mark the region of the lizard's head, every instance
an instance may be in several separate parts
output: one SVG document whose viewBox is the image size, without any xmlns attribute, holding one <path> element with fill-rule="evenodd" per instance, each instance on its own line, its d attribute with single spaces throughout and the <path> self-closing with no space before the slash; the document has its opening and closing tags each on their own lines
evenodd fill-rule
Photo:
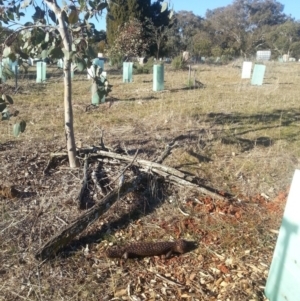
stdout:
<svg viewBox="0 0 300 301">
<path fill-rule="evenodd" d="M 180 253 L 184 253 L 192 250 L 196 248 L 197 246 L 196 242 L 192 241 L 188 241 L 181 239 L 180 239 L 176 241 L 176 245 L 175 246 L 174 251 Z"/>
</svg>

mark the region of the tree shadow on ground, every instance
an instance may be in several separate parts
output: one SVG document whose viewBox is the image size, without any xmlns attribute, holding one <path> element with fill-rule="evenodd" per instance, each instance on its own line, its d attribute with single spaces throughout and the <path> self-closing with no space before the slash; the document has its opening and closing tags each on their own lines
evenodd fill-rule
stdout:
<svg viewBox="0 0 300 301">
<path fill-rule="evenodd" d="M 204 89 L 205 87 L 205 85 L 201 86 L 193 86 L 193 85 L 190 87 L 176 88 L 170 89 L 168 90 L 172 93 L 174 92 L 187 91 L 191 91 L 195 90 Z"/>
<path fill-rule="evenodd" d="M 126 98 L 122 99 L 116 97 L 112 97 L 108 96 L 106 99 L 106 102 L 110 102 L 125 101 L 123 102 L 130 101 L 136 101 L 147 100 L 145 101 L 150 100 L 155 100 L 159 99 L 159 98 L 152 95 L 151 96 L 135 97 Z"/>
<path fill-rule="evenodd" d="M 210 113 L 203 117 L 205 122 L 212 124 L 215 126 L 229 126 L 230 128 L 224 133 L 223 128 L 215 130 L 214 129 L 215 139 L 221 139 L 222 144 L 235 144 L 240 146 L 242 151 L 248 151 L 252 149 L 256 146 L 269 147 L 273 145 L 276 140 L 283 140 L 294 141 L 300 139 L 300 134 L 297 130 L 293 133 L 284 136 L 282 135 L 277 139 L 265 136 L 260 136 L 254 139 L 249 139 L 242 137 L 243 135 L 256 132 L 263 130 L 270 130 L 291 127 L 299 123 L 300 119 L 300 110 L 288 109 L 286 110 L 274 110 L 273 112 L 265 113 L 246 114 L 236 113 L 227 114 L 223 113 Z M 249 125 L 249 130 L 244 128 Z"/>
<path fill-rule="evenodd" d="M 240 113 L 235 114 L 215 113 L 197 115 L 193 116 L 199 121 L 204 120 L 204 123 L 201 124 L 201 128 L 192 130 L 174 137 L 169 136 L 164 139 L 164 147 L 171 141 L 177 143 L 176 148 L 187 148 L 191 147 L 187 152 L 198 160 L 198 163 L 207 163 L 213 161 L 204 149 L 211 146 L 216 142 L 220 142 L 225 145 L 235 145 L 243 152 L 249 151 L 256 147 L 260 147 L 267 148 L 272 146 L 277 140 L 296 141 L 300 140 L 300 132 L 291 127 L 297 127 L 300 120 L 300 110 L 288 109 L 286 110 L 275 110 L 269 113 L 242 114 Z M 157 144 L 162 151 L 163 147 L 160 141 L 156 141 L 155 148 L 148 143 L 153 140 L 149 139 L 141 143 L 136 139 L 132 145 L 137 144 L 141 145 L 140 152 L 144 151 L 150 157 L 157 153 Z M 282 129 L 290 127 L 293 130 L 288 133 L 281 135 L 277 138 L 272 135 L 272 130 L 282 128 Z M 270 131 L 270 137 L 268 134 L 260 135 L 252 139 L 243 136 L 248 134 L 255 135 L 256 131 L 259 135 L 261 131 Z M 187 165 L 178 164 L 175 168 L 181 168 Z M 230 127 L 224 131 L 224 126 Z M 192 148 L 196 146 L 197 150 Z"/>
<path fill-rule="evenodd" d="M 293 109 L 289 109 L 285 110 L 274 110 L 273 112 L 263 113 L 265 112 L 252 114 L 246 115 L 248 114 L 234 113 L 229 114 L 223 113 L 210 113 L 205 117 L 205 122 L 209 122 L 213 121 L 215 125 L 216 124 L 222 125 L 235 123 L 242 124 L 257 124 L 258 122 L 265 123 L 269 123 L 279 121 L 281 126 L 287 126 L 296 121 L 300 121 L 300 111 Z"/>
<path fill-rule="evenodd" d="M 227 145 L 232 144 L 236 144 L 240 147 L 242 152 L 248 151 L 252 149 L 256 146 L 259 146 L 268 147 L 272 145 L 273 145 L 273 140 L 268 137 L 259 137 L 254 140 L 247 139 L 231 136 L 229 137 L 223 137 L 221 140 L 222 143 Z"/>
</svg>

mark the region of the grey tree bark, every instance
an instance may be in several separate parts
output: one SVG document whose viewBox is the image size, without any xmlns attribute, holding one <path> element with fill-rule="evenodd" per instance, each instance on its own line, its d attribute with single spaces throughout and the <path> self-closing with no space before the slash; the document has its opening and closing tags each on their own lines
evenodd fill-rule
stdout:
<svg viewBox="0 0 300 301">
<path fill-rule="evenodd" d="M 62 39 L 65 51 L 64 60 L 64 122 L 67 148 L 69 163 L 71 168 L 79 167 L 79 163 L 76 157 L 76 150 L 75 137 L 73 123 L 72 93 L 71 72 L 71 59 L 70 55 L 72 48 L 72 37 L 69 32 L 61 9 L 57 4 L 56 0 L 45 0 L 47 5 L 55 14 L 59 24 L 59 28 L 58 29 Z"/>
</svg>

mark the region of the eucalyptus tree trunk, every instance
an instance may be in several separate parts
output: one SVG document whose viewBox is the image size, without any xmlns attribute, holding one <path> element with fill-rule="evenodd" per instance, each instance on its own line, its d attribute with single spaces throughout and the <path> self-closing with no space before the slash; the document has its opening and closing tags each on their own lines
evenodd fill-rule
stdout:
<svg viewBox="0 0 300 301">
<path fill-rule="evenodd" d="M 68 30 L 67 25 L 62 14 L 62 11 L 55 0 L 45 0 L 48 6 L 55 14 L 59 24 L 59 28 L 58 29 L 63 42 L 64 48 L 64 97 L 64 122 L 66 139 L 68 156 L 70 167 L 73 168 L 78 167 L 79 163 L 76 157 L 76 148 L 74 131 L 73 122 L 72 97 L 71 72 L 71 58 L 70 54 L 72 49 L 72 38 Z"/>
<path fill-rule="evenodd" d="M 69 163 L 71 168 L 74 168 L 78 166 L 78 161 L 76 157 L 76 148 L 73 121 L 72 97 L 71 91 L 72 93 L 71 72 L 71 61 L 65 58 L 64 61 L 64 122 L 67 147 Z"/>
</svg>

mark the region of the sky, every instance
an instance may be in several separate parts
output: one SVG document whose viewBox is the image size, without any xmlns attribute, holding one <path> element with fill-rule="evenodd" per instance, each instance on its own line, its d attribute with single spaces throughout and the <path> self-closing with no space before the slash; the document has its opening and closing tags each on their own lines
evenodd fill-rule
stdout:
<svg viewBox="0 0 300 301">
<path fill-rule="evenodd" d="M 170 0 L 171 4 L 175 11 L 185 10 L 188 11 L 192 11 L 196 15 L 203 17 L 205 17 L 205 14 L 208 9 L 212 10 L 219 7 L 223 7 L 229 5 L 233 3 L 233 0 L 213 0 L 209 1 L 205 0 Z M 300 0 L 276 0 L 285 6 L 284 11 L 285 14 L 290 15 L 297 20 L 300 20 Z M 100 20 L 97 30 L 101 29 L 105 30 L 106 28 L 105 17 Z M 105 13 L 103 15 L 105 16 Z"/>
<path fill-rule="evenodd" d="M 173 6 L 174 10 L 178 11 L 182 10 L 191 11 L 196 15 L 203 17 L 205 17 L 205 14 L 208 9 L 212 10 L 219 7 L 223 7 L 232 4 L 233 0 L 213 0 L 209 1 L 205 0 L 164 0 L 170 2 L 171 6 Z M 300 20 L 300 4 L 299 0 L 276 0 L 285 6 L 284 11 L 285 14 L 290 15 L 297 20 Z M 106 11 L 104 11 L 102 16 L 99 20 L 99 24 L 96 20 L 92 20 L 93 24 L 94 22 L 97 30 L 106 30 Z M 21 18 L 21 21 L 32 21 L 31 17 L 34 12 L 34 8 L 30 7 L 26 9 L 26 16 L 23 18 Z M 62 2 L 58 0 L 58 3 Z"/>
</svg>

